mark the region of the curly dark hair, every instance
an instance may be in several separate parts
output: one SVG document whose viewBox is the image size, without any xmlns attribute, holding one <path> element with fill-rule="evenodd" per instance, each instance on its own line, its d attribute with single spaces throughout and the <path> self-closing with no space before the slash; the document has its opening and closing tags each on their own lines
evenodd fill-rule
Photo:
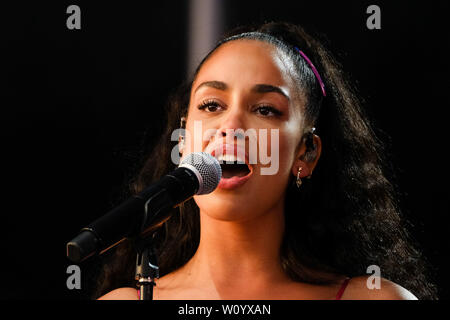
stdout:
<svg viewBox="0 0 450 320">
<path fill-rule="evenodd" d="M 388 151 L 362 106 L 362 102 L 351 82 L 319 36 L 312 36 L 299 26 L 284 22 L 268 22 L 263 24 L 236 28 L 226 35 L 199 65 L 191 80 L 181 85 L 168 99 L 167 129 L 131 184 L 131 192 L 137 193 L 175 167 L 170 158 L 175 142 L 170 142 L 171 133 L 179 126 L 180 118 L 187 114 L 190 92 L 193 80 L 203 64 L 214 51 L 225 42 L 241 39 L 254 39 L 270 43 L 289 55 L 296 65 L 299 88 L 307 99 L 305 114 L 309 126 L 314 126 L 323 143 L 322 152 L 312 178 L 305 180 L 301 190 L 290 186 L 286 192 L 285 220 L 285 231 L 281 251 L 281 262 L 286 274 L 295 281 L 313 283 L 326 283 L 332 281 L 323 274 L 338 274 L 353 277 L 367 274 L 367 266 L 379 265 L 383 277 L 399 284 L 409 290 L 420 299 L 437 299 L 435 286 L 428 279 L 426 261 L 409 235 L 406 221 L 401 215 L 393 167 L 388 160 Z M 199 211 L 193 199 L 172 210 L 172 217 L 153 233 L 155 246 L 162 276 L 183 266 L 194 254 L 199 243 L 200 233 Z M 132 243 L 127 241 L 120 244 L 106 262 L 93 296 L 97 297 L 120 286 L 135 286 L 134 275 L 135 254 Z M 300 48 L 312 61 L 324 80 L 326 88 L 325 98 L 311 69 L 293 48 Z"/>
</svg>

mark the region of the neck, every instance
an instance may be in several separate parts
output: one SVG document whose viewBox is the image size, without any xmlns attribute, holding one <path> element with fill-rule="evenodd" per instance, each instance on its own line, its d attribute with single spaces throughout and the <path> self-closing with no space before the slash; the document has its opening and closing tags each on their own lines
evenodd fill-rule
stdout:
<svg viewBox="0 0 450 320">
<path fill-rule="evenodd" d="M 214 287 L 218 292 L 243 288 L 250 290 L 249 286 L 253 286 L 257 290 L 270 285 L 277 281 L 287 281 L 287 277 L 282 270 L 280 260 L 280 250 L 284 229 L 284 204 L 280 205 L 250 220 L 242 221 L 225 221 L 212 218 L 205 212 L 200 212 L 201 226 L 201 233 L 199 246 L 193 258 L 187 263 L 186 268 L 190 284 L 195 283 L 205 286 Z"/>
</svg>

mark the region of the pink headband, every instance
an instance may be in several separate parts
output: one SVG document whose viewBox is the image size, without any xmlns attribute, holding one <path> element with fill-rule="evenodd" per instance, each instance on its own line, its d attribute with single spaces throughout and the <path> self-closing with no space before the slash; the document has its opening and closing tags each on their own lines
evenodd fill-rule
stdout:
<svg viewBox="0 0 450 320">
<path fill-rule="evenodd" d="M 310 66 L 314 74 L 318 81 L 322 91 L 324 97 L 325 96 L 326 96 L 324 83 L 323 82 L 317 70 L 311 61 L 301 50 L 296 47 L 295 48 L 306 61 Z"/>
</svg>

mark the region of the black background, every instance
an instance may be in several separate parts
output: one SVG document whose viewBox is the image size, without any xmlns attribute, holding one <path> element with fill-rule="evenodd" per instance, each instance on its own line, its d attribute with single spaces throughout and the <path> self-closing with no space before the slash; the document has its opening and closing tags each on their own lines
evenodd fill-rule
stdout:
<svg viewBox="0 0 450 320">
<path fill-rule="evenodd" d="M 0 115 L 2 185 L 0 258 L 0 299 L 87 299 L 97 267 L 98 259 L 81 264 L 83 283 L 82 290 L 67 290 L 66 285 L 66 269 L 71 263 L 65 256 L 65 245 L 80 229 L 119 202 L 126 184 L 137 168 L 144 149 L 151 149 L 163 126 L 161 121 L 167 96 L 184 78 L 186 70 L 189 1 L 92 3 L 59 1 L 59 5 L 34 2 L 2 6 L 0 13 Z M 447 236 L 449 228 L 448 120 L 446 110 L 449 106 L 447 75 L 449 71 L 447 44 L 449 37 L 446 20 L 449 10 L 448 1 L 248 1 L 226 0 L 223 11 L 227 29 L 240 23 L 259 22 L 267 19 L 284 20 L 304 25 L 307 29 L 324 33 L 345 69 L 357 82 L 367 108 L 382 131 L 389 136 L 400 189 L 404 194 L 402 211 L 414 224 L 413 234 L 422 246 L 434 270 L 441 300 L 450 298 L 447 254 L 450 246 Z M 381 30 L 368 30 L 366 7 L 375 3 L 381 7 Z M 66 9 L 72 3 L 81 7 L 81 30 L 68 30 Z"/>
</svg>

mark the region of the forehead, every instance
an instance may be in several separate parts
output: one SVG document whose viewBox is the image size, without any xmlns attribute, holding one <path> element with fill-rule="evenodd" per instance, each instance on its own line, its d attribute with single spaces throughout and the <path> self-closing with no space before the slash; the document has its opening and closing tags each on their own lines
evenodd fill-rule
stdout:
<svg viewBox="0 0 450 320">
<path fill-rule="evenodd" d="M 198 73 L 194 83 L 194 87 L 203 81 L 215 80 L 222 81 L 232 84 L 238 84 L 265 83 L 280 86 L 288 86 L 292 85 L 292 79 L 289 75 L 291 70 L 287 59 L 282 52 L 273 45 L 262 41 L 247 39 L 240 39 L 225 43 L 218 48 L 204 63 Z"/>
</svg>

